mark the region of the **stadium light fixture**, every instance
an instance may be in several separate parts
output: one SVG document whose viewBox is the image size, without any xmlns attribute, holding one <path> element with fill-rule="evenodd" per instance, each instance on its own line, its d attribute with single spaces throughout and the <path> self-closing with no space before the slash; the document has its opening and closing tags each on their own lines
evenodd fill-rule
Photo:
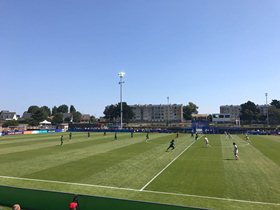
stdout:
<svg viewBox="0 0 280 210">
<path fill-rule="evenodd" d="M 124 128 L 123 127 L 123 113 L 122 98 L 122 84 L 124 83 L 123 79 L 125 75 L 125 72 L 119 72 L 118 75 L 120 79 L 119 83 L 120 87 L 120 110 L 121 108 L 120 113 L 120 129 Z"/>
</svg>

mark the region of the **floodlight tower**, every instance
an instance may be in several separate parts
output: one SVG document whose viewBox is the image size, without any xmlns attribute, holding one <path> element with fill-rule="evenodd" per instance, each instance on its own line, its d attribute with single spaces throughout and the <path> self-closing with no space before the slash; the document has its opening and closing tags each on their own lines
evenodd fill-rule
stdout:
<svg viewBox="0 0 280 210">
<path fill-rule="evenodd" d="M 121 120 L 120 125 L 121 130 L 123 127 L 123 121 L 122 123 L 123 119 L 123 113 L 122 98 L 122 84 L 124 83 L 123 79 L 125 75 L 125 72 L 119 72 L 118 75 L 120 79 L 119 83 L 120 87 L 120 110 L 121 108 L 120 113 L 120 122 Z"/>
<path fill-rule="evenodd" d="M 265 93 L 266 101 L 266 110 L 267 108 L 266 112 L 267 124 L 268 127 L 269 123 L 269 119 L 268 110 L 268 106 L 267 101 L 268 93 Z"/>
</svg>

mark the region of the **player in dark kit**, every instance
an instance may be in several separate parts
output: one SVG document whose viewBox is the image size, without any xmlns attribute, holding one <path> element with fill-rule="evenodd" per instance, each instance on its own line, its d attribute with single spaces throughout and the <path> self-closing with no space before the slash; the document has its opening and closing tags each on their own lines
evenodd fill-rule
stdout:
<svg viewBox="0 0 280 210">
<path fill-rule="evenodd" d="M 131 131 L 131 138 L 133 138 L 134 132 L 135 131 Z"/>
<path fill-rule="evenodd" d="M 173 151 L 175 148 L 175 141 L 176 140 L 172 139 L 169 146 L 166 151 L 167 153 L 169 149 L 172 148 Z"/>
<path fill-rule="evenodd" d="M 69 136 L 69 140 L 73 139 L 72 138 L 72 133 L 70 131 Z"/>
<path fill-rule="evenodd" d="M 115 132 L 115 136 L 114 139 L 117 140 L 117 132 Z"/>
<path fill-rule="evenodd" d="M 63 139 L 64 141 L 63 136 L 62 134 L 60 139 L 61 143 L 60 146 L 64 145 L 63 144 Z"/>
<path fill-rule="evenodd" d="M 150 139 L 149 138 L 149 132 L 147 132 L 146 136 L 146 140 Z"/>
<path fill-rule="evenodd" d="M 88 139 L 90 136 L 90 132 L 88 132 L 87 136 L 88 134 Z"/>
<path fill-rule="evenodd" d="M 176 133 L 176 138 L 179 138 L 179 132 Z"/>
<path fill-rule="evenodd" d="M 198 138 L 198 133 L 196 133 L 195 138 L 196 141 Z"/>
</svg>

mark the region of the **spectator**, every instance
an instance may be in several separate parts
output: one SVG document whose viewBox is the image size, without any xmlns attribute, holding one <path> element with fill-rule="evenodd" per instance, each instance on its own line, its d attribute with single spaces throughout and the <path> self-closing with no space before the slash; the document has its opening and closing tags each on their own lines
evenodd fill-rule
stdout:
<svg viewBox="0 0 280 210">
<path fill-rule="evenodd" d="M 78 203 L 74 201 L 72 201 L 69 206 L 69 210 L 77 210 Z"/>
<path fill-rule="evenodd" d="M 21 208 L 19 204 L 15 204 L 12 206 L 12 210 L 21 210 Z"/>
<path fill-rule="evenodd" d="M 75 195 L 72 201 L 69 206 L 69 210 L 78 210 L 79 208 L 78 195 Z"/>
</svg>

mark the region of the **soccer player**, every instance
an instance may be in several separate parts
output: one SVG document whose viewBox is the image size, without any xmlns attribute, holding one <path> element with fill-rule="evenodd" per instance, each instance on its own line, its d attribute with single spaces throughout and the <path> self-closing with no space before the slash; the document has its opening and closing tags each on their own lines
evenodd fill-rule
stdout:
<svg viewBox="0 0 280 210">
<path fill-rule="evenodd" d="M 239 159 L 238 152 L 238 148 L 235 142 L 233 143 L 234 149 L 233 151 L 235 160 L 238 160 Z"/>
<path fill-rule="evenodd" d="M 106 136 L 106 131 L 104 131 L 103 135 Z"/>
<path fill-rule="evenodd" d="M 70 131 L 69 136 L 69 140 L 73 139 L 72 138 L 72 133 Z"/>
<path fill-rule="evenodd" d="M 176 138 L 179 138 L 179 132 L 176 133 Z"/>
<path fill-rule="evenodd" d="M 131 133 L 131 138 L 133 138 L 134 132 L 134 130 L 132 130 Z"/>
<path fill-rule="evenodd" d="M 191 137 L 194 137 L 194 133 L 195 132 L 191 131 Z"/>
<path fill-rule="evenodd" d="M 205 139 L 204 137 L 206 147 L 210 146 L 209 145 L 209 141 L 207 137 L 205 135 Z"/>
<path fill-rule="evenodd" d="M 198 140 L 198 136 L 199 137 L 197 132 L 196 131 L 195 140 Z"/>
<path fill-rule="evenodd" d="M 114 139 L 117 140 L 117 132 L 115 132 L 115 136 Z"/>
<path fill-rule="evenodd" d="M 149 132 L 147 132 L 146 136 L 146 140 L 150 139 L 149 138 Z"/>
<path fill-rule="evenodd" d="M 90 132 L 88 132 L 87 136 L 88 134 L 88 139 L 90 136 Z"/>
<path fill-rule="evenodd" d="M 61 143 L 60 146 L 64 145 L 63 144 L 63 139 L 64 141 L 63 136 L 62 134 L 60 139 Z"/>
<path fill-rule="evenodd" d="M 251 142 L 248 135 L 246 133 L 245 138 L 246 142 L 249 144 Z"/>
<path fill-rule="evenodd" d="M 166 151 L 167 153 L 169 149 L 172 148 L 173 151 L 175 148 L 175 141 L 176 140 L 172 139 L 169 146 Z"/>
</svg>

